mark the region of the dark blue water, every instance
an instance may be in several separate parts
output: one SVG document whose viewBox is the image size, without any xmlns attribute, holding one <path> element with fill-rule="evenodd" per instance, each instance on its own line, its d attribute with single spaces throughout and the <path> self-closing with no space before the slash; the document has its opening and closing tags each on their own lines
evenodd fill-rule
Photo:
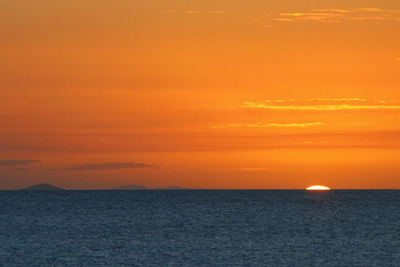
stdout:
<svg viewBox="0 0 400 267">
<path fill-rule="evenodd" d="M 319 192 L 267 190 L 263 191 L 75 191 L 53 192 L 22 192 L 0 191 L 0 266 L 167 266 L 314 266 L 400 266 L 400 191 L 341 191 Z"/>
</svg>

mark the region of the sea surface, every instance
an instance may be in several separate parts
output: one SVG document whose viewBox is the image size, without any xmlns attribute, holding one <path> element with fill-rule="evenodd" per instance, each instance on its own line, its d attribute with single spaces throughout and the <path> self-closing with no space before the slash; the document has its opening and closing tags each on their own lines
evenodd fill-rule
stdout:
<svg viewBox="0 0 400 267">
<path fill-rule="evenodd" d="M 301 190 L 152 190 L 148 191 L 71 191 L 49 192 L 0 191 L 0 266 L 293 266 L 400 266 L 400 190 L 334 190 L 327 192 L 309 192 Z"/>
</svg>

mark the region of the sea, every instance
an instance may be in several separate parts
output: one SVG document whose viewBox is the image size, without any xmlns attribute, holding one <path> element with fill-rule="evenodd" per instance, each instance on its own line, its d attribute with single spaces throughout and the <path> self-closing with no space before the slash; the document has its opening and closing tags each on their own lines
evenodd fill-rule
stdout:
<svg viewBox="0 0 400 267">
<path fill-rule="evenodd" d="M 320 192 L 313 192 L 302 190 L 146 190 L 142 191 L 56 191 L 46 192 L 14 191 L 0 191 L 0 266 L 219 266 L 400 266 L 400 190 L 335 190 Z"/>
</svg>

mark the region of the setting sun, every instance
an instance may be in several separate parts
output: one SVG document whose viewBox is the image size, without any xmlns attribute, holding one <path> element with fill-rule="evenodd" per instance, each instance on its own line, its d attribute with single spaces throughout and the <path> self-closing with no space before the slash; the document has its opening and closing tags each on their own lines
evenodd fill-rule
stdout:
<svg viewBox="0 0 400 267">
<path fill-rule="evenodd" d="M 306 190 L 313 191 L 323 191 L 332 190 L 328 187 L 319 185 L 313 185 L 315 186 L 310 186 L 306 188 Z"/>
</svg>

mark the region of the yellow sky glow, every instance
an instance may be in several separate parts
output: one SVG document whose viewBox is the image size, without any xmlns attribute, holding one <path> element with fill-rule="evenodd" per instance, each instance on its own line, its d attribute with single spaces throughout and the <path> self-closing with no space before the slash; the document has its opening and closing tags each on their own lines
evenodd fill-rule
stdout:
<svg viewBox="0 0 400 267">
<path fill-rule="evenodd" d="M 400 89 L 400 34 L 400 2 L 388 0 L 374 1 L 349 0 L 327 1 L 313 0 L 251 1 L 237 0 L 202 1 L 192 0 L 163 1 L 89 0 L 20 0 L 10 1 L 0 9 L 1 40 L 0 45 L 0 189 L 16 189 L 36 183 L 46 182 L 69 188 L 93 188 L 104 189 L 125 184 L 139 184 L 154 188 L 177 185 L 189 188 L 207 188 L 302 189 L 311 184 L 327 184 L 333 188 L 400 188 Z"/>
</svg>

